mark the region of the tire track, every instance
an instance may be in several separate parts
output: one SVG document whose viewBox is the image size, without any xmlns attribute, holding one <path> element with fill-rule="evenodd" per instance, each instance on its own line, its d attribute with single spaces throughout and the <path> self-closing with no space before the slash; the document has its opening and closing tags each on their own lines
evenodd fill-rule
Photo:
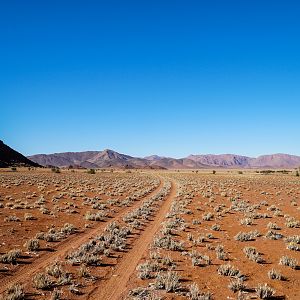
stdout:
<svg viewBox="0 0 300 300">
<path fill-rule="evenodd" d="M 111 218 L 107 222 L 102 222 L 95 227 L 91 230 L 85 233 L 80 234 L 80 233 L 72 235 L 68 238 L 60 243 L 55 250 L 55 252 L 51 252 L 43 254 L 31 263 L 20 267 L 12 274 L 0 280 L 0 294 L 4 293 L 12 284 L 21 283 L 25 283 L 32 278 L 34 274 L 46 267 L 56 259 L 59 259 L 63 257 L 69 252 L 79 247 L 90 239 L 97 235 L 104 230 L 108 223 L 119 220 L 124 216 L 130 211 L 140 206 L 141 203 L 154 195 L 159 193 L 163 187 L 164 183 L 164 179 L 159 176 L 160 182 L 159 186 L 153 191 L 144 197 L 135 202 L 130 206 L 120 210 Z"/>
<path fill-rule="evenodd" d="M 154 219 L 141 234 L 138 239 L 134 243 L 132 249 L 122 257 L 116 268 L 112 273 L 110 278 L 101 282 L 91 291 L 87 297 L 88 300 L 97 300 L 101 299 L 106 300 L 113 300 L 122 299 L 123 295 L 126 290 L 126 287 L 130 277 L 135 271 L 136 267 L 146 251 L 148 251 L 149 246 L 152 241 L 154 236 L 159 229 L 164 219 L 170 208 L 173 199 L 176 195 L 176 191 L 177 191 L 175 182 L 171 180 L 171 190 L 165 201 L 163 203 Z"/>
</svg>

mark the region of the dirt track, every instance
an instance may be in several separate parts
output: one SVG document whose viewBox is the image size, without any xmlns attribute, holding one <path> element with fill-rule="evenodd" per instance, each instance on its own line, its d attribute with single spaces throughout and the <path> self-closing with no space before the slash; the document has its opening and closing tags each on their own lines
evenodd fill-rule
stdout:
<svg viewBox="0 0 300 300">
<path fill-rule="evenodd" d="M 86 232 L 82 233 L 78 233 L 71 236 L 65 240 L 60 243 L 56 248 L 54 252 L 50 252 L 46 253 L 35 259 L 33 263 L 21 265 L 12 276 L 9 275 L 0 281 L 0 294 L 4 293 L 7 288 L 13 284 L 18 283 L 24 283 L 40 270 L 42 270 L 57 259 L 64 257 L 67 253 L 73 249 L 75 249 L 104 230 L 108 223 L 108 222 L 102 222 L 94 228 Z M 139 200 L 134 202 L 133 205 L 126 207 L 117 212 L 113 217 L 109 219 L 109 222 L 116 221 L 123 218 L 122 217 L 130 211 L 138 207 L 142 201 L 143 201 L 158 193 L 162 188 L 164 184 L 164 180 L 160 176 L 160 185 L 153 191 L 146 196 Z"/>
<path fill-rule="evenodd" d="M 127 295 L 123 294 L 126 289 L 127 283 L 130 277 L 134 272 L 140 260 L 146 252 L 155 234 L 158 230 L 168 211 L 171 205 L 172 201 L 176 194 L 176 185 L 174 181 L 171 181 L 171 189 L 170 193 L 165 200 L 153 220 L 141 234 L 138 239 L 134 244 L 131 250 L 123 256 L 121 260 L 118 264 L 116 268 L 112 272 L 110 278 L 106 279 L 98 284 L 90 293 L 87 298 L 87 299 L 91 300 L 96 299 L 108 299 L 112 300 L 121 299 Z"/>
</svg>

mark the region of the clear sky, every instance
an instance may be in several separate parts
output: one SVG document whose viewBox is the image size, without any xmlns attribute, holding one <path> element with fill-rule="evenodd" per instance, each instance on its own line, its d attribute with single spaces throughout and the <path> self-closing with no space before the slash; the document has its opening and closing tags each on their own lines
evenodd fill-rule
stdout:
<svg viewBox="0 0 300 300">
<path fill-rule="evenodd" d="M 120 1 L 62 1 L 10 1 L 0 2 L 0 139 L 12 147 L 25 154 L 111 149 L 131 155 L 142 156 L 153 154 L 181 157 L 191 154 L 212 153 L 233 153 L 253 156 L 281 152 L 300 155 L 300 1 L 276 0 L 162 1 Z"/>
</svg>

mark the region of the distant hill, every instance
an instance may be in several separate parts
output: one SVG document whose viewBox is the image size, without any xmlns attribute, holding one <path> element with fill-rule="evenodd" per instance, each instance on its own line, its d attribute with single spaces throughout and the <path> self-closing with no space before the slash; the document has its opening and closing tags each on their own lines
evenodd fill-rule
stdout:
<svg viewBox="0 0 300 300">
<path fill-rule="evenodd" d="M 38 167 L 41 166 L 37 163 L 32 161 L 13 149 L 8 146 L 5 144 L 0 139 L 0 166 L 1 168 L 5 167 L 16 166 L 27 166 Z"/>
<path fill-rule="evenodd" d="M 260 167 L 269 168 L 295 168 L 300 167 L 300 156 L 291 155 L 287 154 L 273 154 L 271 155 L 263 155 L 256 158 L 250 161 L 250 166 L 254 168 Z"/>
<path fill-rule="evenodd" d="M 226 168 L 231 167 L 249 167 L 250 165 L 250 161 L 254 158 L 232 154 L 225 154 L 217 155 L 210 154 L 206 155 L 191 155 L 187 157 L 187 158 L 199 163 L 213 167 L 222 167 Z"/>
<path fill-rule="evenodd" d="M 236 168 L 296 168 L 300 166 L 300 156 L 291 155 L 287 154 L 281 154 L 263 155 L 256 158 L 238 155 L 232 154 L 225 154 L 217 155 L 209 154 L 207 155 L 192 155 L 188 156 L 188 158 L 197 162 L 213 167 Z"/>
<path fill-rule="evenodd" d="M 138 158 L 123 154 L 108 149 L 101 151 L 70 152 L 47 154 L 40 154 L 27 157 L 32 160 L 41 165 L 45 166 L 50 165 L 60 167 L 77 166 L 87 168 L 107 168 L 111 167 L 118 168 L 143 168 L 162 169 L 163 167 L 142 158 Z"/>
<path fill-rule="evenodd" d="M 141 168 L 164 169 L 189 169 L 212 168 L 295 168 L 300 166 L 300 156 L 281 154 L 264 155 L 256 158 L 232 154 L 226 154 L 216 155 L 212 154 L 202 155 L 191 155 L 185 158 L 175 159 L 175 158 L 153 155 L 142 158 L 134 157 L 116 152 L 112 150 L 107 149 L 102 151 L 68 152 L 49 154 L 39 154 L 27 157 L 37 163 L 44 166 L 51 165 L 60 167 L 77 166 L 87 168 L 107 168 L 111 167 L 118 168 Z"/>
</svg>

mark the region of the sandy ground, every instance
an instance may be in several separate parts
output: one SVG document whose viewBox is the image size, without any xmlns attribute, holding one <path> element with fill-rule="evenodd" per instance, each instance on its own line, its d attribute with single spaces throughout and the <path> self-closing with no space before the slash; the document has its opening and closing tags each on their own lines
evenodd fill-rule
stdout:
<svg viewBox="0 0 300 300">
<path fill-rule="evenodd" d="M 240 174 L 235 170 L 222 172 L 212 175 L 211 171 L 199 172 L 186 171 L 174 172 L 169 171 L 100 172 L 94 175 L 79 171 L 64 171 L 60 174 L 55 174 L 48 170 L 41 171 L 25 170 L 16 172 L 0 171 L 0 255 L 3 256 L 11 250 L 20 249 L 21 253 L 14 264 L 0 262 L 0 293 L 4 294 L 11 285 L 18 283 L 22 284 L 27 298 L 36 299 L 49 299 L 58 290 L 62 292 L 60 299 L 190 299 L 190 285 L 196 283 L 201 293 L 211 292 L 211 299 L 258 299 L 255 290 L 259 284 L 266 284 L 276 291 L 273 299 L 300 299 L 299 251 L 287 249 L 290 244 L 285 238 L 300 235 L 300 213 L 299 209 L 300 181 L 296 176 L 279 174 L 261 175 L 251 171 Z M 83 263 L 71 264 L 68 255 L 90 242 L 98 243 L 97 236 L 105 234 L 107 225 L 116 222 L 122 227 L 131 227 L 131 231 L 123 242 L 126 247 L 121 249 L 109 248 L 109 254 L 101 254 L 101 265 L 87 265 L 90 275 L 86 277 L 79 274 Z M 59 279 L 49 275 L 52 282 L 47 290 L 34 287 L 32 280 L 36 274 L 42 273 L 46 274 L 46 268 L 58 261 L 71 279 L 67 284 L 58 284 Z M 23 244 L 40 233 L 59 232 L 66 222 L 75 226 L 76 232 L 62 236 L 57 242 L 39 240 L 40 248 L 30 252 Z M 230 264 L 239 270 L 246 286 L 239 295 L 228 288 L 229 282 L 237 279 L 218 274 L 218 268 L 225 264 Z M 155 289 L 158 274 L 166 274 L 173 271 L 180 278 L 175 290 Z M 177 242 L 181 242 L 181 249 L 174 250 L 154 245 L 154 240 L 165 235 Z M 148 278 L 141 280 L 137 267 L 145 262 L 158 263 L 159 267 L 148 272 Z M 246 258 L 243 248 L 254 246 L 264 262 L 258 263 Z M 258 234 L 250 241 L 238 241 L 235 237 L 240 231 L 245 233 L 257 230 Z M 278 263 L 282 255 L 297 259 L 296 267 L 292 268 Z M 201 256 L 209 256 L 210 264 L 203 263 L 193 266 L 191 257 L 197 253 Z M 104 213 L 105 217 L 98 222 L 85 219 L 86 212 L 95 213 Z M 268 277 L 268 273 L 272 268 L 281 273 L 286 280 L 273 280 Z M 132 213 L 138 211 L 139 215 L 133 218 L 141 223 L 136 227 L 132 227 L 132 223 L 126 223 L 126 216 L 132 218 Z M 217 245 L 222 245 L 227 260 L 220 260 L 216 254 Z M 267 238 L 266 233 L 271 230 L 283 236 L 276 240 Z M 174 263 L 162 266 L 158 257 L 168 258 Z M 132 290 L 136 290 L 139 286 L 143 288 L 143 296 L 133 296 Z M 166 223 L 176 223 L 179 219 L 181 226 L 172 225 L 170 231 L 166 232 Z M 251 225 L 244 225 L 240 222 L 246 218 L 251 220 Z M 35 220 L 25 220 L 25 213 L 34 216 Z M 279 229 L 269 229 L 270 223 L 276 223 Z M 144 217 L 149 207 L 151 211 L 148 217 Z M 205 217 L 209 212 L 212 216 L 209 220 Z"/>
</svg>

